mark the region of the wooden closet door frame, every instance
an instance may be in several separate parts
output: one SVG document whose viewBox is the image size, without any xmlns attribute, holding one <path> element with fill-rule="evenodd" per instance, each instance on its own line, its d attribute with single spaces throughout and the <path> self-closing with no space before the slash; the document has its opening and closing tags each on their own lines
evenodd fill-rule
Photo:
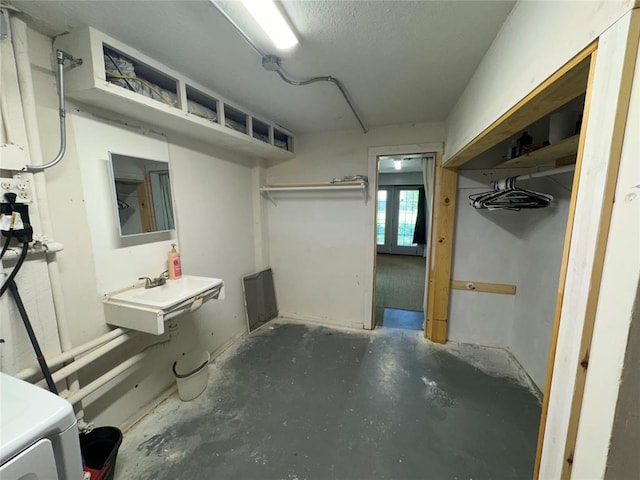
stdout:
<svg viewBox="0 0 640 480">
<path fill-rule="evenodd" d="M 587 74 L 586 88 L 577 93 L 586 93 L 583 122 L 579 143 L 565 238 L 545 387 L 534 470 L 534 479 L 539 478 L 551 389 L 553 381 L 557 347 L 568 276 L 580 275 L 568 271 L 577 209 L 587 131 L 591 107 L 599 40 L 598 38 L 535 89 L 442 165 L 444 167 L 458 167 L 494 145 L 508 138 L 528 125 L 576 97 L 575 87 L 584 85 L 584 75 Z M 583 273 L 589 276 L 589 291 L 585 293 L 584 304 L 586 308 L 584 315 L 576 319 L 580 333 L 580 347 L 578 363 L 575 367 L 575 381 L 566 435 L 563 441 L 564 460 L 561 478 L 570 479 L 584 390 L 604 262 L 619 167 L 636 57 L 638 53 L 638 32 L 640 28 L 640 14 L 637 10 L 632 12 L 626 39 L 623 59 L 619 73 L 619 90 L 615 92 L 615 101 L 606 99 L 613 114 L 609 125 L 611 137 L 606 139 L 607 166 L 604 180 L 601 185 L 601 200 L 598 204 L 599 211 L 590 212 L 597 228 L 593 230 L 593 255 Z M 433 307 L 432 301 L 448 302 L 449 292 L 444 293 L 440 290 L 430 291 L 428 310 Z M 450 269 L 452 258 L 436 257 L 441 264 L 432 266 L 436 271 L 440 268 Z M 437 239 L 439 226 L 435 221 L 433 235 Z"/>
</svg>

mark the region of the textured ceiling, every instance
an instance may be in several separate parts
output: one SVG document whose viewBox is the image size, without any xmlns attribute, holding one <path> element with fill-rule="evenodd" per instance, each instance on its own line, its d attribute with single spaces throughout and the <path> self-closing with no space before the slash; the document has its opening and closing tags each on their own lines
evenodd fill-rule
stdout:
<svg viewBox="0 0 640 480">
<path fill-rule="evenodd" d="M 515 2 L 497 1 L 286 1 L 281 4 L 301 42 L 291 51 L 277 52 L 238 2 L 219 2 L 264 52 L 281 55 L 286 74 L 301 79 L 321 75 L 333 75 L 343 82 L 367 127 L 444 120 L 455 103 Z M 208 0 L 176 1 L 29 1 L 10 2 L 38 22 L 33 23 L 48 34 L 59 34 L 81 25 L 90 25 L 124 42 L 256 113 L 273 120 L 296 133 L 360 128 L 334 85 L 325 82 L 303 87 L 290 86 L 281 81 L 276 74 L 262 69 L 260 56 L 241 37 Z"/>
</svg>

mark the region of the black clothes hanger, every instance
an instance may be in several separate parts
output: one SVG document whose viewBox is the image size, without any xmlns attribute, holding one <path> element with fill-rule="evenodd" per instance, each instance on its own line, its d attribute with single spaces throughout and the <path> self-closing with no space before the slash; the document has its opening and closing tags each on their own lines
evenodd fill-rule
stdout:
<svg viewBox="0 0 640 480">
<path fill-rule="evenodd" d="M 549 206 L 553 200 L 553 196 L 519 188 L 516 184 L 517 177 L 510 177 L 504 180 L 494 183 L 494 190 L 476 194 L 469 195 L 470 205 L 477 209 L 488 209 L 492 210 L 503 209 L 517 211 L 524 209 L 544 208 Z"/>
</svg>

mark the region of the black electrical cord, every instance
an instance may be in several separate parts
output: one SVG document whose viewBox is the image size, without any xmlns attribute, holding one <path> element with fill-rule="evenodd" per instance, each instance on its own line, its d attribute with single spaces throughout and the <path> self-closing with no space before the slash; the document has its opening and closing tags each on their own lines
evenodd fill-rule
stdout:
<svg viewBox="0 0 640 480">
<path fill-rule="evenodd" d="M 11 230 L 8 236 L 7 236 L 1 252 L 0 253 L 0 260 L 3 258 L 9 246 L 11 239 Z"/>
<path fill-rule="evenodd" d="M 29 243 L 25 241 L 22 245 L 22 250 L 17 262 L 7 279 L 2 286 L 0 290 L 0 298 L 4 293 L 8 289 L 13 297 L 26 330 L 47 385 L 50 391 L 55 394 L 59 394 L 51 375 L 51 373 L 41 349 L 25 308 L 19 293 L 17 285 L 14 280 L 25 260 L 28 250 Z M 9 243 L 10 237 L 7 237 L 2 253 L 3 256 Z"/>
<path fill-rule="evenodd" d="M 7 279 L 0 288 L 0 298 L 5 292 L 10 284 L 15 278 L 26 258 L 28 250 L 28 242 L 22 243 L 22 250 L 17 262 Z"/>
<path fill-rule="evenodd" d="M 8 286 L 9 291 L 13 297 L 28 335 L 49 390 L 57 396 L 58 392 L 47 364 L 36 337 L 19 293 L 17 285 L 13 279 L 10 279 Z"/>
</svg>

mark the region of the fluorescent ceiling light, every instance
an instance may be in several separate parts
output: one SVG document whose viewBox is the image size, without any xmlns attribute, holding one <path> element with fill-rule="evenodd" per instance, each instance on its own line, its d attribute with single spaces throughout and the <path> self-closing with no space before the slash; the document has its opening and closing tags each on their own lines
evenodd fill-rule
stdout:
<svg viewBox="0 0 640 480">
<path fill-rule="evenodd" d="M 273 0 L 241 0 L 241 2 L 272 41 L 278 49 L 289 49 L 296 45 L 298 41 L 294 33 L 277 7 Z"/>
<path fill-rule="evenodd" d="M 402 166 L 402 161 L 400 160 L 394 160 L 394 169 L 397 170 L 401 170 Z"/>
</svg>

